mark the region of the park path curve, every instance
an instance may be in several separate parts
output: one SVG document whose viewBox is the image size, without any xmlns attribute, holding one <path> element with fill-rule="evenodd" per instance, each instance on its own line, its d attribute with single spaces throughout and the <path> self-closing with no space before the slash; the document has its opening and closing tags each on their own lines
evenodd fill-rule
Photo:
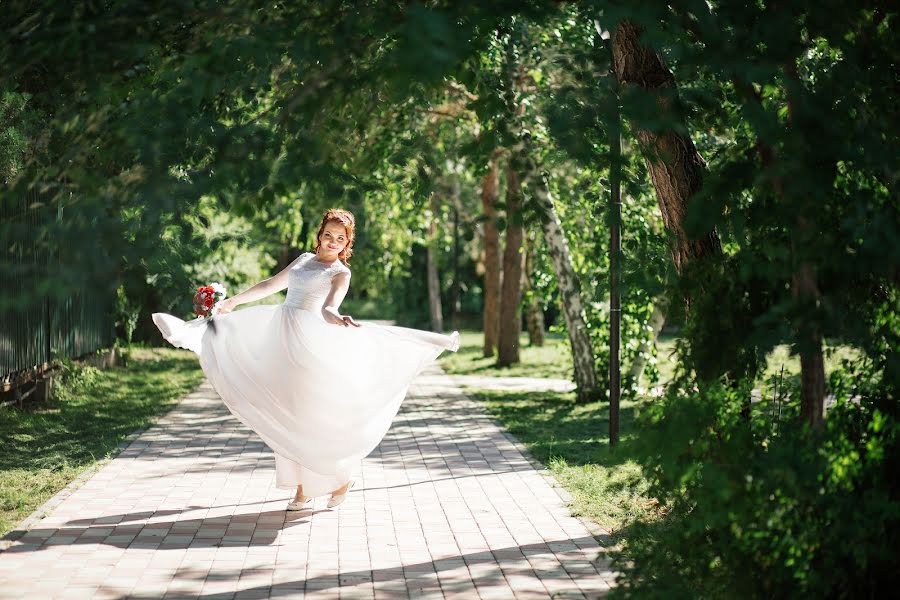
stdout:
<svg viewBox="0 0 900 600">
<path fill-rule="evenodd" d="M 289 492 L 274 488 L 274 456 L 258 438 L 229 414 L 207 382 L 140 435 L 115 458 L 67 496 L 0 556 L 0 598 L 482 598 L 592 598 L 603 596 L 615 577 L 589 524 L 571 516 L 555 484 L 453 379 L 434 366 L 417 378 L 389 433 L 375 452 L 361 462 L 358 483 L 338 511 L 325 508 L 326 498 L 317 498 L 312 511 L 284 512 Z"/>
</svg>

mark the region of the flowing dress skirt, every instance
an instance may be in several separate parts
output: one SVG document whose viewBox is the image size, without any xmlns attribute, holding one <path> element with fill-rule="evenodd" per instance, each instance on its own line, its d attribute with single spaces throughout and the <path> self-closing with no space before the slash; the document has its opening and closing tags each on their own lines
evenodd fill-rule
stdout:
<svg viewBox="0 0 900 600">
<path fill-rule="evenodd" d="M 293 488 L 302 483 L 304 494 L 309 496 L 324 495 L 348 482 L 354 465 L 378 446 L 398 411 L 413 378 L 443 351 L 458 349 L 458 332 L 449 336 L 407 328 L 364 323 L 358 328 L 325 323 L 319 312 L 283 305 L 256 306 L 203 320 L 184 321 L 166 313 L 153 313 L 153 320 L 170 344 L 197 352 L 204 373 L 231 412 L 258 435 L 276 453 L 276 487 Z"/>
</svg>

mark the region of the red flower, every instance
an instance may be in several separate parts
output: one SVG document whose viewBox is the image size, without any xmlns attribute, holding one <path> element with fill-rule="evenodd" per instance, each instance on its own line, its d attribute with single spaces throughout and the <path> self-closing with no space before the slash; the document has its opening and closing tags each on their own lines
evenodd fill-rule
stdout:
<svg viewBox="0 0 900 600">
<path fill-rule="evenodd" d="M 225 295 L 221 289 L 218 291 L 210 284 L 205 286 L 198 286 L 193 297 L 193 310 L 194 314 L 200 317 L 210 317 L 213 308 L 217 302 L 223 299 Z"/>
</svg>

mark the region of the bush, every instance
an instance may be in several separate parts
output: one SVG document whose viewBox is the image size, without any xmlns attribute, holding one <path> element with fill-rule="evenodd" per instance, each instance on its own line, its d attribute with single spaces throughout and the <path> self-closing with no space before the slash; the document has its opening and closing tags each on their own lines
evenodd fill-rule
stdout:
<svg viewBox="0 0 900 600">
<path fill-rule="evenodd" d="M 86 389 L 96 384 L 101 373 L 101 370 L 93 366 L 66 358 L 59 361 L 59 370 L 54 382 L 53 391 L 53 399 L 60 402 L 66 402 L 78 397 Z"/>
<path fill-rule="evenodd" d="M 651 491 L 665 506 L 665 517 L 655 522 L 643 521 L 629 527 L 627 548 L 617 559 L 622 573 L 618 597 L 764 598 L 887 597 L 900 583 L 900 503 L 898 437 L 900 430 L 895 390 L 870 370 L 834 372 L 830 385 L 837 399 L 820 434 L 811 431 L 797 419 L 795 401 L 779 416 L 766 401 L 755 406 L 750 421 L 742 413 L 751 385 L 715 386 L 693 392 L 682 382 L 671 387 L 666 398 L 643 415 L 645 432 L 644 466 L 651 480 Z"/>
<path fill-rule="evenodd" d="M 7 184 L 14 180 L 22 170 L 28 157 L 37 150 L 35 142 L 39 129 L 39 125 L 43 115 L 31 106 L 31 94 L 6 90 L 0 90 L 0 183 Z"/>
</svg>

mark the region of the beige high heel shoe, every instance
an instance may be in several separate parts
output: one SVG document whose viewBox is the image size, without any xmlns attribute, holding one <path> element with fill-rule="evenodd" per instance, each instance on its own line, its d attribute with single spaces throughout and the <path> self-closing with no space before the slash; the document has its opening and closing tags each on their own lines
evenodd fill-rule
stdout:
<svg viewBox="0 0 900 600">
<path fill-rule="evenodd" d="M 343 503 L 346 498 L 346 496 L 356 483 L 355 480 L 351 480 L 344 493 L 336 495 L 332 495 L 327 504 L 327 508 L 334 508 Z"/>
</svg>

